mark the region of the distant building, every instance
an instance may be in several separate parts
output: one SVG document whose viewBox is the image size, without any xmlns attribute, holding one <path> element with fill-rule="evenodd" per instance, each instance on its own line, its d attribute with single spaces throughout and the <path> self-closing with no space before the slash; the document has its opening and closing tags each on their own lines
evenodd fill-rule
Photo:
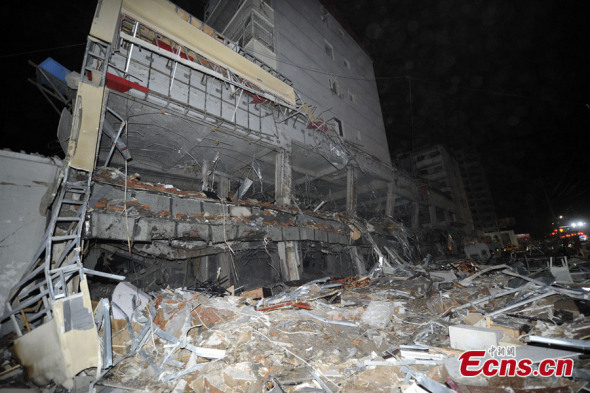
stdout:
<svg viewBox="0 0 590 393">
<path fill-rule="evenodd" d="M 452 200 L 452 210 L 446 213 L 452 214 L 452 222 L 456 222 L 463 230 L 467 234 L 471 234 L 475 228 L 474 227 L 460 170 L 458 164 L 445 148 L 441 145 L 434 145 L 436 146 L 422 148 L 409 152 L 400 154 L 396 158 L 401 168 L 406 170 L 419 179 L 418 181 L 422 181 L 422 193 L 431 195 L 437 193 L 442 193 Z M 436 207 L 430 207 L 430 214 L 436 218 L 439 216 Z M 440 221 L 437 219 L 431 222 Z"/>
<path fill-rule="evenodd" d="M 498 228 L 501 229 L 513 229 L 516 225 L 516 219 L 513 217 L 504 217 L 498 219 Z"/>
<path fill-rule="evenodd" d="M 471 149 L 462 149 L 453 151 L 453 155 L 459 166 L 463 180 L 465 190 L 475 228 L 485 231 L 490 231 L 497 230 L 497 218 L 490 189 L 485 172 L 477 152 Z"/>
</svg>

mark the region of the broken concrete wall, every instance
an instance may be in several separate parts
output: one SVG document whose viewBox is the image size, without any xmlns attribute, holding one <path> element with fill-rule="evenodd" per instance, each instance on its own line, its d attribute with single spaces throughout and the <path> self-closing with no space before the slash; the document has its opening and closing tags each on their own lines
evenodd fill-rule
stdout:
<svg viewBox="0 0 590 393">
<path fill-rule="evenodd" d="M 69 297 L 56 300 L 52 305 L 54 318 L 37 328 L 18 338 L 15 342 L 14 351 L 21 364 L 27 371 L 27 377 L 39 385 L 46 385 L 52 381 L 70 390 L 73 386 L 73 378 L 81 371 L 88 368 L 97 367 L 99 350 L 98 337 L 93 318 L 90 296 L 86 280 L 80 282 L 80 292 Z"/>
<path fill-rule="evenodd" d="M 46 224 L 46 217 L 40 213 L 40 203 L 43 196 L 52 185 L 61 166 L 61 160 L 26 154 L 0 150 L 0 274 L 3 278 L 0 282 L 0 313 L 4 311 L 6 297 L 12 285 L 22 277 L 23 270 L 31 259 L 42 239 Z"/>
</svg>

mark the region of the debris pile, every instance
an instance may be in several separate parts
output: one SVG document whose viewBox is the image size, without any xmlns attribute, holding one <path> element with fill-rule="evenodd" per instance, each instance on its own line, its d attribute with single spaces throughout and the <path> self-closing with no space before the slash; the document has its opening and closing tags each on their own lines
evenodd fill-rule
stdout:
<svg viewBox="0 0 590 393">
<path fill-rule="evenodd" d="M 102 347 L 102 365 L 98 371 L 87 371 L 86 379 L 96 391 L 112 388 L 183 392 L 392 392 L 481 392 L 574 392 L 582 390 L 588 378 L 583 354 L 590 346 L 585 340 L 590 336 L 586 275 L 572 273 L 577 282 L 558 284 L 551 274 L 552 263 L 535 270 L 523 264 L 484 266 L 469 260 L 434 262 L 421 266 L 400 262 L 394 269 L 385 260 L 367 275 L 343 278 L 325 277 L 296 286 L 280 284 L 270 288 L 259 288 L 237 294 L 212 282 L 199 283 L 191 288 L 167 289 L 145 294 L 128 283 L 120 283 L 113 296 L 110 323 L 98 323 Z M 479 367 L 463 368 L 461 359 L 465 351 L 483 351 L 481 361 L 494 358 L 500 365 L 506 359 L 514 359 L 515 364 L 530 360 L 530 373 L 510 378 L 498 366 L 473 377 L 464 374 Z M 551 378 L 538 375 L 547 359 L 557 362 L 561 359 L 575 359 L 573 370 L 555 368 Z M 104 298 L 96 307 L 96 322 L 105 316 L 109 302 Z M 579 260 L 561 265 L 582 269 L 586 262 Z"/>
</svg>

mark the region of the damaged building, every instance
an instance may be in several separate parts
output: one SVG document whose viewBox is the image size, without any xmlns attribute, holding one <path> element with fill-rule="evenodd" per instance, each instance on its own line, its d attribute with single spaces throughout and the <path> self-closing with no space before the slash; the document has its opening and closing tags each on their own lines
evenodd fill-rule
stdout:
<svg viewBox="0 0 590 393">
<path fill-rule="evenodd" d="M 373 329 L 370 339 L 377 351 L 385 343 L 383 330 L 391 319 L 406 312 L 405 300 L 383 305 L 377 295 L 344 296 L 338 288 L 350 290 L 366 286 L 381 275 L 400 276 L 407 282 L 427 275 L 430 285 L 383 294 L 414 300 L 432 289 L 432 278 L 413 262 L 462 251 L 461 238 L 473 229 L 468 207 L 440 187 L 431 187 L 421 178 L 392 166 L 370 57 L 320 1 L 210 1 L 206 8 L 207 24 L 167 0 L 103 0 L 98 3 L 89 33 L 80 73 L 68 71 L 51 59 L 35 67 L 37 85 L 61 116 L 57 134 L 66 156 L 63 162 L 53 162 L 43 180 L 46 187 L 40 206 L 48 218 L 44 233 L 30 247 L 31 259 L 11 255 L 11 284 L 4 294 L 3 332 L 16 335 L 14 351 L 33 381 L 41 386 L 53 382 L 72 390 L 76 376 L 84 369 L 97 368 L 95 383 L 122 360 L 141 355 L 158 376 L 157 383 L 171 383 L 192 373 L 202 372 L 195 391 L 217 391 L 202 369 L 229 354 L 220 348 L 221 341 L 251 342 L 256 336 L 250 329 L 220 341 L 211 335 L 197 344 L 189 339 L 194 309 L 205 328 L 240 316 L 268 327 L 282 311 L 293 308 L 319 323 L 357 329 L 365 322 Z M 242 384 L 253 385 L 260 380 L 236 353 L 230 380 L 218 382 L 234 392 Z M 323 298 L 330 305 L 337 300 L 354 308 L 333 317 L 309 312 Z M 169 343 L 163 360 L 143 350 L 150 333 Z M 318 373 L 311 365 L 311 380 L 325 391 L 336 391 L 327 369 Z M 430 308 L 441 317 L 466 307 L 446 304 L 441 292 L 440 305 L 435 301 Z M 286 392 L 267 366 L 264 376 L 266 391 Z M 111 313 L 119 313 L 119 338 L 111 337 Z M 232 305 L 212 296 L 248 294 Z M 368 366 L 389 367 L 384 360 L 366 359 Z M 171 354 L 177 350 L 190 351 L 183 363 Z M 258 317 L 258 311 L 280 311 L 272 317 Z M 425 384 L 424 374 L 409 372 L 410 377 Z M 400 374 L 387 383 L 402 384 L 404 377 Z M 284 288 L 308 282 L 286 295 Z M 245 299 L 272 298 L 247 305 Z M 164 365 L 178 368 L 176 373 L 164 372 Z M 459 263 L 465 275 L 473 265 Z M 441 274 L 447 284 L 458 278 Z M 118 358 L 116 348 L 130 349 Z M 200 301 L 195 292 L 209 295 Z M 539 282 L 528 285 L 540 291 Z M 298 323 L 285 315 L 286 323 Z M 346 339 L 361 340 L 352 333 Z"/>
<path fill-rule="evenodd" d="M 62 111 L 57 135 L 67 156 L 53 191 L 53 214 L 42 246 L 30 266 L 42 255 L 62 254 L 55 265 L 69 265 L 74 259 L 88 269 L 127 275 L 128 279 L 147 290 L 167 285 L 181 286 L 222 276 L 228 286 L 253 286 L 270 282 L 299 280 L 306 274 L 365 272 L 375 261 L 371 245 L 360 234 L 368 228 L 396 247 L 406 228 L 418 229 L 426 223 L 450 222 L 455 213 L 451 200 L 441 193 L 423 193 L 411 177 L 392 167 L 370 58 L 320 3 L 258 2 L 210 2 L 206 16 L 216 30 L 167 1 L 139 2 L 102 2 L 94 17 L 80 74 L 70 72 L 49 59 L 36 67 L 38 87 Z M 318 18 L 291 18 L 298 12 Z M 430 212 L 425 223 L 422 212 Z"/>
</svg>

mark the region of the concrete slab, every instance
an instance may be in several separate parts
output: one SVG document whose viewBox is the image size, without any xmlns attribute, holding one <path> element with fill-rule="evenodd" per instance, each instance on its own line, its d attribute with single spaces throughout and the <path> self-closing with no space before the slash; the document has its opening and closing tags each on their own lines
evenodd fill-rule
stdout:
<svg viewBox="0 0 590 393">
<path fill-rule="evenodd" d="M 300 236 L 299 229 L 298 227 L 284 227 L 282 228 L 283 236 L 283 240 L 286 241 L 296 241 L 300 240 Z"/>
<path fill-rule="evenodd" d="M 180 214 L 188 214 L 189 216 L 192 214 L 199 214 L 203 212 L 202 201 L 192 199 L 178 198 L 172 198 L 172 216 L 175 217 Z"/>
<path fill-rule="evenodd" d="M 467 325 L 456 325 L 454 326 L 449 326 L 449 335 L 451 348 L 461 350 L 485 350 L 492 346 L 497 346 L 504 334 L 499 330 Z"/>
</svg>

